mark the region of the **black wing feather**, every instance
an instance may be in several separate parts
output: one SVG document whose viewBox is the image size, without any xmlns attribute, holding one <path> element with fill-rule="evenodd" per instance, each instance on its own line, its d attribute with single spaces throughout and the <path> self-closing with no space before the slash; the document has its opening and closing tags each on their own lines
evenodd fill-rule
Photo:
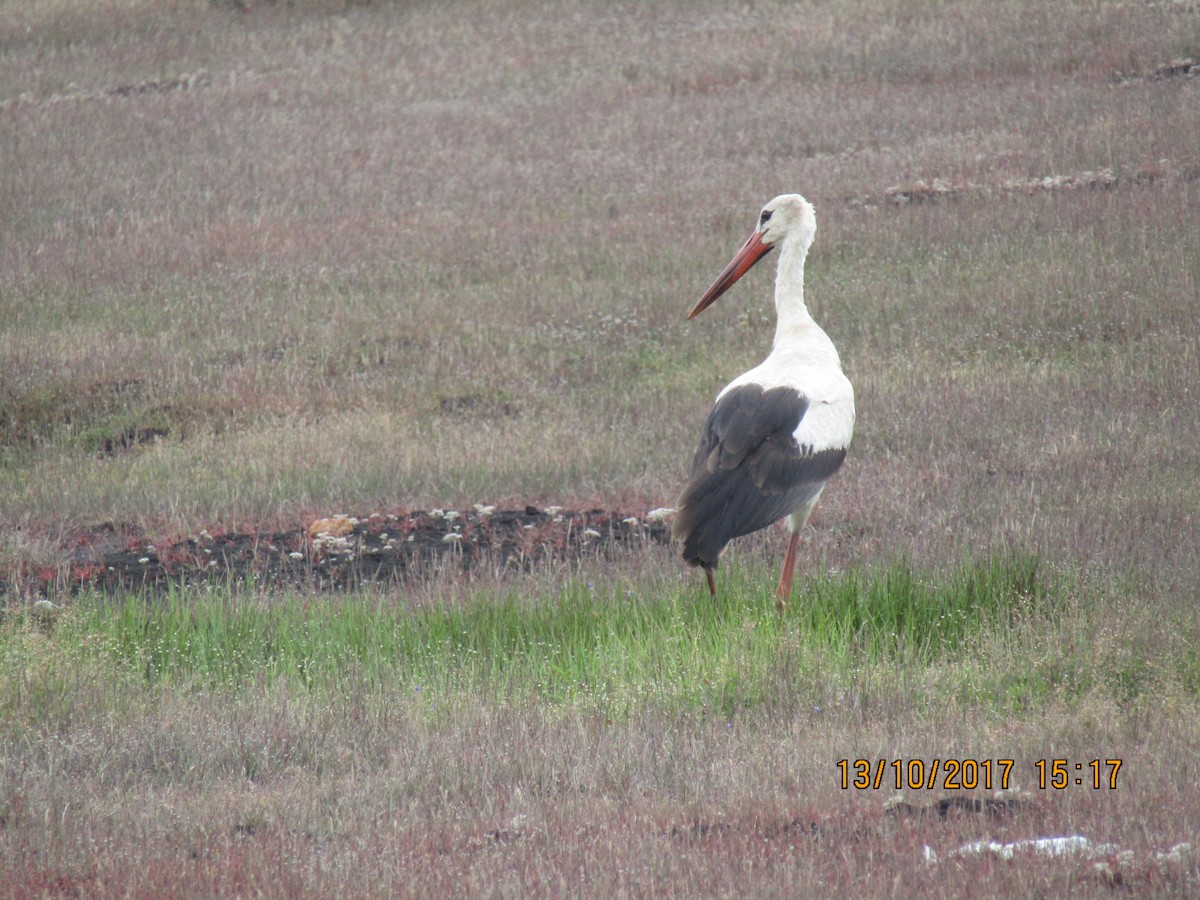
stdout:
<svg viewBox="0 0 1200 900">
<path fill-rule="evenodd" d="M 760 386 L 746 384 L 724 394 L 707 417 L 694 459 L 691 478 L 678 502 L 672 535 L 684 543 L 683 556 L 688 563 L 715 570 L 720 552 L 730 540 L 768 526 L 788 514 L 815 495 L 845 459 L 845 448 L 814 452 L 812 447 L 799 447 L 793 435 L 809 406 L 809 400 L 793 388 L 779 387 L 764 391 Z"/>
</svg>

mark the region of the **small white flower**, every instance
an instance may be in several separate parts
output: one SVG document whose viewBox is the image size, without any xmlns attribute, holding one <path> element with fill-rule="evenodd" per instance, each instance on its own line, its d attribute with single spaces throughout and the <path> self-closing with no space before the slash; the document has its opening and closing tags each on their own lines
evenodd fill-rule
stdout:
<svg viewBox="0 0 1200 900">
<path fill-rule="evenodd" d="M 495 506 L 477 503 L 473 505 L 476 512 L 480 517 L 486 517 L 491 515 L 495 511 Z"/>
<path fill-rule="evenodd" d="M 646 513 L 647 520 L 654 522 L 662 522 L 677 511 L 673 508 L 657 508 Z"/>
<path fill-rule="evenodd" d="M 460 517 L 460 513 L 455 510 L 445 511 L 444 517 L 447 521 L 451 522 L 455 521 Z"/>
<path fill-rule="evenodd" d="M 544 511 L 548 515 L 553 516 L 557 516 L 562 510 L 562 506 L 547 506 Z"/>
<path fill-rule="evenodd" d="M 463 539 L 461 534 L 453 532 L 443 535 L 442 542 L 445 543 L 454 543 L 459 542 Z"/>
<path fill-rule="evenodd" d="M 637 526 L 641 524 L 638 518 L 632 516 L 626 518 L 622 520 L 623 523 L 630 526 Z"/>
<path fill-rule="evenodd" d="M 303 553 L 296 551 L 294 551 L 288 554 L 291 559 L 303 559 Z"/>
<path fill-rule="evenodd" d="M 150 559 L 147 557 L 141 557 L 138 561 L 140 564 L 145 565 L 150 563 Z"/>
<path fill-rule="evenodd" d="M 597 538 L 601 537 L 601 533 L 593 529 L 585 529 L 583 532 L 583 536 L 586 538 Z"/>
<path fill-rule="evenodd" d="M 436 508 L 429 511 L 430 517 L 439 519 L 445 517 L 445 511 L 439 508 Z"/>
<path fill-rule="evenodd" d="M 41 598 L 34 602 L 32 606 L 31 612 L 34 618 L 43 623 L 50 623 L 58 611 L 59 607 L 51 601 L 45 598 Z"/>
</svg>

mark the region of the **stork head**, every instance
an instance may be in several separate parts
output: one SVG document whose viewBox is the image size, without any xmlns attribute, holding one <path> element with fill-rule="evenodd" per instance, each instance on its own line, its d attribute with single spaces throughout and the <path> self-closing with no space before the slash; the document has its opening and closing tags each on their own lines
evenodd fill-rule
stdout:
<svg viewBox="0 0 1200 900">
<path fill-rule="evenodd" d="M 777 245 L 788 243 L 798 244 L 802 253 L 806 253 L 814 238 L 816 227 L 815 212 L 812 204 L 799 194 L 784 194 L 774 198 L 763 207 L 754 231 L 713 283 L 688 314 L 688 319 L 693 318 L 709 306 Z"/>
</svg>

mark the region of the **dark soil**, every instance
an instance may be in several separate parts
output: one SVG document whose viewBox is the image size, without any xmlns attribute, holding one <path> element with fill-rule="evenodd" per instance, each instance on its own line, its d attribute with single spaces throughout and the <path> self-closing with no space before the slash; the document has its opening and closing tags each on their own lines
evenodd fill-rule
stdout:
<svg viewBox="0 0 1200 900">
<path fill-rule="evenodd" d="M 0 577 L 0 595 L 44 596 L 85 590 L 162 592 L 174 585 L 249 584 L 345 591 L 366 584 L 395 583 L 436 572 L 469 572 L 475 569 L 525 571 L 544 563 L 615 554 L 650 542 L 664 545 L 670 541 L 670 525 L 601 509 L 577 511 L 526 507 L 522 510 L 414 512 L 356 518 L 339 516 L 283 531 L 211 534 L 205 531 L 182 540 L 156 542 L 132 529 L 107 523 L 73 534 L 61 565 Z"/>
</svg>

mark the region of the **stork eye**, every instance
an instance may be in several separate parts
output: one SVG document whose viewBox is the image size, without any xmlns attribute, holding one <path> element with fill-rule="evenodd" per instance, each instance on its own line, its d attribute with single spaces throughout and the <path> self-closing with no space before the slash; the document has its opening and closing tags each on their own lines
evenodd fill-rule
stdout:
<svg viewBox="0 0 1200 900">
<path fill-rule="evenodd" d="M 760 221 L 760 227 L 765 226 L 771 218 L 772 214 L 772 210 L 763 210 L 761 214 Z"/>
</svg>

